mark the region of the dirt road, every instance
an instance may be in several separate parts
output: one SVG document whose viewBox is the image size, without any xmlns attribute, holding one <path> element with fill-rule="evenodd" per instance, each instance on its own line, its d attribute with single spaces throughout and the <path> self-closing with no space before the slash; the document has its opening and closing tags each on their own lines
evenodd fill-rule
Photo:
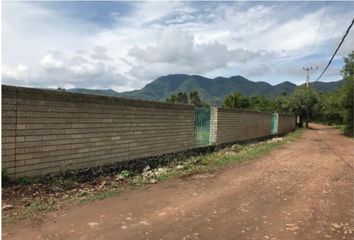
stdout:
<svg viewBox="0 0 354 240">
<path fill-rule="evenodd" d="M 307 130 L 302 137 L 294 142 L 274 151 L 267 156 L 241 164 L 237 164 L 231 168 L 204 175 L 198 175 L 157 184 L 143 191 L 126 194 L 117 198 L 104 200 L 51 213 L 45 216 L 42 222 L 25 221 L 7 225 L 3 229 L 3 239 L 165 239 L 270 239 L 300 239 L 354 239 L 354 212 L 353 193 L 354 141 L 341 135 L 334 128 L 317 125 L 312 125 L 313 130 Z"/>
</svg>

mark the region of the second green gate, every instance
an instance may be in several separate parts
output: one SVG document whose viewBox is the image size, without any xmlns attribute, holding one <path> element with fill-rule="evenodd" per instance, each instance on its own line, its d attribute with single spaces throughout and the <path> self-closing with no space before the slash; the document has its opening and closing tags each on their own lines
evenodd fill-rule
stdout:
<svg viewBox="0 0 354 240">
<path fill-rule="evenodd" d="M 279 114 L 277 113 L 272 113 L 272 121 L 271 130 L 271 134 L 274 135 L 278 133 L 278 124 Z"/>
</svg>

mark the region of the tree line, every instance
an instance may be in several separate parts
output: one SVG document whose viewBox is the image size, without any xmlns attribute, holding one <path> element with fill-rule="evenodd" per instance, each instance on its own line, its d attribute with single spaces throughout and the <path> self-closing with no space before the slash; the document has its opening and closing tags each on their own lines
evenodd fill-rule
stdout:
<svg viewBox="0 0 354 240">
<path fill-rule="evenodd" d="M 354 62 L 354 51 L 343 59 L 345 64 L 341 72 L 345 83 L 338 89 L 332 92 L 326 93 L 321 93 L 317 91 L 312 87 L 300 86 L 296 88 L 292 94 L 288 95 L 284 93 L 272 99 L 262 96 L 246 96 L 240 93 L 236 92 L 226 96 L 223 102 L 223 107 L 246 109 L 256 111 L 268 112 L 291 113 L 301 117 L 300 125 L 305 124 L 306 127 L 310 121 L 320 122 L 331 125 L 341 125 L 345 134 L 353 135 L 353 108 Z M 190 93 L 180 92 L 167 99 L 168 102 L 187 103 L 197 106 L 209 106 L 202 101 L 200 95 L 196 90 Z"/>
<path fill-rule="evenodd" d="M 171 95 L 169 99 L 168 97 L 166 100 L 167 102 L 176 103 L 193 104 L 193 105 L 201 107 L 202 106 L 208 106 L 208 104 L 202 102 L 201 97 L 198 91 L 193 91 L 189 93 L 189 94 L 185 92 L 179 92 L 175 95 Z"/>
</svg>

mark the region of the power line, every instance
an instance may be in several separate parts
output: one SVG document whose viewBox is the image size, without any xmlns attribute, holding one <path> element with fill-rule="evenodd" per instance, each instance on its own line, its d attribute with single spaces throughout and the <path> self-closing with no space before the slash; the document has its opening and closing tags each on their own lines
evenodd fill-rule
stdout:
<svg viewBox="0 0 354 240">
<path fill-rule="evenodd" d="M 320 75 L 315 81 L 317 81 L 321 78 L 328 68 L 338 51 L 343 43 L 349 32 L 354 23 L 354 18 L 353 18 L 351 23 L 345 33 L 336 49 L 328 63 L 321 74 Z"/>
<path fill-rule="evenodd" d="M 336 26 L 334 31 L 332 32 L 331 37 L 332 38 L 339 28 L 340 24 L 341 26 L 342 24 L 343 23 L 346 16 L 347 11 L 349 8 L 350 2 L 348 1 L 342 13 L 341 17 Z"/>
<path fill-rule="evenodd" d="M 320 23 L 319 28 L 317 32 L 316 36 L 313 43 L 311 47 L 311 53 L 317 41 L 321 28 L 327 9 L 328 5 L 329 2 L 327 0 L 325 8 L 322 14 L 322 17 Z"/>
</svg>

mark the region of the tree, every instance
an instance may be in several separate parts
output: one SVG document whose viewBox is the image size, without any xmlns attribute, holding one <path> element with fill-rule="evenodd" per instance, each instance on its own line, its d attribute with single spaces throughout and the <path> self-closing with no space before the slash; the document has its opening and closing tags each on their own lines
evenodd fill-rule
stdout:
<svg viewBox="0 0 354 240">
<path fill-rule="evenodd" d="M 234 108 L 241 108 L 246 109 L 250 108 L 250 101 L 248 97 L 243 95 L 240 93 L 232 93 L 234 94 L 227 95 L 224 100 L 224 105 L 225 107 Z"/>
<path fill-rule="evenodd" d="M 166 100 L 168 102 L 174 103 L 177 102 L 177 98 L 176 95 L 171 95 L 169 99 L 168 97 Z"/>
<path fill-rule="evenodd" d="M 167 102 L 178 103 L 182 103 L 187 104 L 188 102 L 188 97 L 187 93 L 183 92 L 178 92 L 177 95 L 171 95 L 171 97 L 166 99 Z"/>
<path fill-rule="evenodd" d="M 291 102 L 289 96 L 285 95 L 287 94 L 283 94 L 278 96 L 274 99 L 274 110 L 275 112 L 284 113 L 290 113 L 291 111 Z"/>
<path fill-rule="evenodd" d="M 190 92 L 189 98 L 189 102 L 194 105 L 197 106 L 202 106 L 202 102 L 198 91 L 192 91 L 194 92 Z"/>
<path fill-rule="evenodd" d="M 167 102 L 178 103 L 188 104 L 188 103 L 192 104 L 196 106 L 202 106 L 206 104 L 203 104 L 198 91 L 192 91 L 194 92 L 190 92 L 189 95 L 185 92 L 179 92 L 175 95 L 171 95 L 169 99 L 168 97 L 166 100 Z"/>
<path fill-rule="evenodd" d="M 311 87 L 301 86 L 296 88 L 290 98 L 290 110 L 297 115 L 303 120 L 305 120 L 306 124 L 306 127 L 308 127 L 309 120 L 315 115 L 316 104 L 318 103 L 319 99 L 318 93 L 317 93 L 315 89 Z"/>
<path fill-rule="evenodd" d="M 340 91 L 336 91 L 327 93 L 323 93 L 319 94 L 319 99 L 320 99 L 316 106 L 316 115 L 315 119 L 318 121 L 323 122 L 330 125 L 335 124 L 342 124 L 343 120 L 341 113 L 341 109 L 342 107 L 340 101 L 341 95 Z"/>
<path fill-rule="evenodd" d="M 64 88 L 59 87 L 58 86 L 57 91 L 66 91 L 66 89 Z"/>
<path fill-rule="evenodd" d="M 183 92 L 179 92 L 177 95 L 177 100 L 178 102 L 187 104 L 188 102 L 188 97 L 187 93 Z"/>
<path fill-rule="evenodd" d="M 342 108 L 342 114 L 344 126 L 344 132 L 349 135 L 353 135 L 353 106 L 354 108 L 353 101 L 353 96 L 354 74 L 354 51 L 351 51 L 353 52 L 347 56 L 349 57 L 345 57 L 344 60 L 345 64 L 341 72 L 343 76 L 344 80 L 344 82 L 343 86 L 340 91 L 341 91 L 341 96 L 340 101 Z"/>
<path fill-rule="evenodd" d="M 256 111 L 266 112 L 270 112 L 274 111 L 274 102 L 264 96 L 253 96 L 249 98 L 250 105 L 250 109 Z"/>
</svg>

